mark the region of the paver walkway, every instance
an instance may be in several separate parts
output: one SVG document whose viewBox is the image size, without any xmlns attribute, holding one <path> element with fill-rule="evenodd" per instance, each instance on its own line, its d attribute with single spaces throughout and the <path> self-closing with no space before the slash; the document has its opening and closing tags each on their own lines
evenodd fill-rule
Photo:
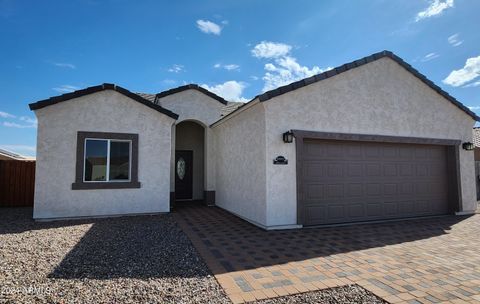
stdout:
<svg viewBox="0 0 480 304">
<path fill-rule="evenodd" d="M 450 217 L 339 227 L 270 231 L 264 231 L 216 207 L 189 206 L 176 208 L 175 215 L 179 224 L 189 237 L 232 301 L 238 303 L 351 284 L 358 284 L 391 303 L 480 303 L 480 214 L 469 217 Z"/>
</svg>

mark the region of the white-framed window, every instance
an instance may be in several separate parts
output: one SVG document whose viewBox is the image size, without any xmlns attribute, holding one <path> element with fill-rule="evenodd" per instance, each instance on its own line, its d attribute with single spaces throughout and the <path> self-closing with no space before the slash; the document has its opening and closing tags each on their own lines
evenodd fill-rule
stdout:
<svg viewBox="0 0 480 304">
<path fill-rule="evenodd" d="M 130 182 L 132 174 L 132 140 L 109 139 L 99 138 L 85 138 L 84 145 L 84 155 L 83 182 L 87 183 L 102 182 Z"/>
</svg>

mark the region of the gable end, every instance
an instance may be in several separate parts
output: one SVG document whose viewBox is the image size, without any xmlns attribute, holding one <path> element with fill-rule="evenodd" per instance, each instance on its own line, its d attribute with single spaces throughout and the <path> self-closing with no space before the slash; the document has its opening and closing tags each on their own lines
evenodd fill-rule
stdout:
<svg viewBox="0 0 480 304">
<path fill-rule="evenodd" d="M 121 87 L 114 84 L 104 83 L 105 84 L 90 87 L 80 90 L 58 96 L 53 97 L 33 103 L 29 104 L 30 110 L 36 110 L 52 105 L 62 102 L 94 93 L 106 90 L 113 90 L 134 100 L 174 119 L 178 119 L 178 114 L 164 108 L 157 104 L 155 104 L 144 98 L 126 89 Z"/>
<path fill-rule="evenodd" d="M 473 112 L 452 96 L 435 84 L 424 75 L 419 72 L 391 51 L 384 50 L 384 51 L 376 53 L 366 57 L 342 65 L 320 74 L 309 77 L 264 93 L 258 96 L 259 100 L 262 102 L 266 101 L 275 97 L 289 92 L 308 85 L 334 76 L 355 68 L 377 60 L 382 58 L 387 57 L 393 60 L 439 94 L 477 121 L 480 121 L 480 117 Z"/>
</svg>

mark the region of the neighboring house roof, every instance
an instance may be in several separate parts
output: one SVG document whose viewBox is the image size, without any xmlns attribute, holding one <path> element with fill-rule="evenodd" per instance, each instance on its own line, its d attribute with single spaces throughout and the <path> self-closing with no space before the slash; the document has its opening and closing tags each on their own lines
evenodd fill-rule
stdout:
<svg viewBox="0 0 480 304">
<path fill-rule="evenodd" d="M 227 105 L 228 102 L 223 98 L 215 94 L 196 84 L 189 84 L 182 86 L 164 91 L 157 94 L 156 94 L 155 98 L 154 103 L 158 103 L 158 99 L 174 94 L 185 91 L 191 89 L 196 90 L 216 100 L 225 105 Z"/>
<path fill-rule="evenodd" d="M 474 146 L 480 148 L 480 127 L 477 127 L 473 128 L 473 142 Z"/>
<path fill-rule="evenodd" d="M 90 87 L 80 90 L 58 96 L 53 97 L 33 103 L 29 104 L 30 110 L 36 110 L 55 104 L 101 91 L 108 90 L 113 90 L 126 96 L 136 101 L 157 111 L 175 119 L 178 119 L 178 114 L 176 114 L 171 111 L 164 108 L 159 105 L 152 102 L 137 94 L 131 92 L 121 87 L 114 84 L 104 83 L 105 84 Z"/>
<path fill-rule="evenodd" d="M 13 160 L 22 160 L 26 161 L 28 160 L 32 161 L 35 160 L 35 157 L 25 156 L 18 154 L 14 152 L 3 149 L 0 149 L 0 159 L 5 159 L 5 158 Z"/>
<path fill-rule="evenodd" d="M 326 79 L 352 69 L 356 68 L 385 57 L 392 59 L 427 85 L 477 121 L 479 121 L 480 117 L 473 112 L 457 100 L 431 81 L 425 76 L 412 67 L 412 66 L 390 51 L 385 50 L 366 57 L 342 65 L 320 74 L 312 76 L 266 92 L 256 96 L 253 100 L 258 97 L 261 102 L 266 101 L 276 96 L 281 95 L 316 82 Z"/>
</svg>

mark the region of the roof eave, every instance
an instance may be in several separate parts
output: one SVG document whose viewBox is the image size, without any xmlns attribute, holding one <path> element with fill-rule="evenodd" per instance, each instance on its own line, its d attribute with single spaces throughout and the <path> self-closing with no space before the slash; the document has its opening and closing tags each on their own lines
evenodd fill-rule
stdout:
<svg viewBox="0 0 480 304">
<path fill-rule="evenodd" d="M 161 92 L 157 94 L 155 100 L 171 95 L 185 91 L 190 89 L 198 91 L 212 98 L 225 105 L 227 105 L 228 101 L 221 97 L 196 84 L 189 84 L 182 86 L 171 89 Z"/>
<path fill-rule="evenodd" d="M 258 96 L 259 100 L 262 102 L 269 100 L 277 96 L 293 91 L 297 89 L 323 80 L 337 75 L 347 71 L 385 57 L 392 59 L 405 69 L 411 73 L 424 83 L 448 100 L 475 120 L 480 122 L 480 117 L 475 114 L 475 113 L 426 77 L 398 56 L 392 52 L 387 50 L 385 50 L 342 65 L 320 74 L 309 77 L 275 89 L 266 92 Z"/>
<path fill-rule="evenodd" d="M 153 103 L 146 99 L 122 87 L 113 84 L 107 83 L 103 83 L 105 84 L 90 87 L 61 95 L 52 97 L 47 99 L 38 101 L 34 103 L 30 103 L 29 106 L 30 110 L 34 111 L 52 105 L 62 102 L 94 93 L 106 90 L 111 90 L 115 91 L 136 101 L 161 113 L 166 115 L 174 119 L 178 119 L 179 115 L 158 105 Z"/>
</svg>

